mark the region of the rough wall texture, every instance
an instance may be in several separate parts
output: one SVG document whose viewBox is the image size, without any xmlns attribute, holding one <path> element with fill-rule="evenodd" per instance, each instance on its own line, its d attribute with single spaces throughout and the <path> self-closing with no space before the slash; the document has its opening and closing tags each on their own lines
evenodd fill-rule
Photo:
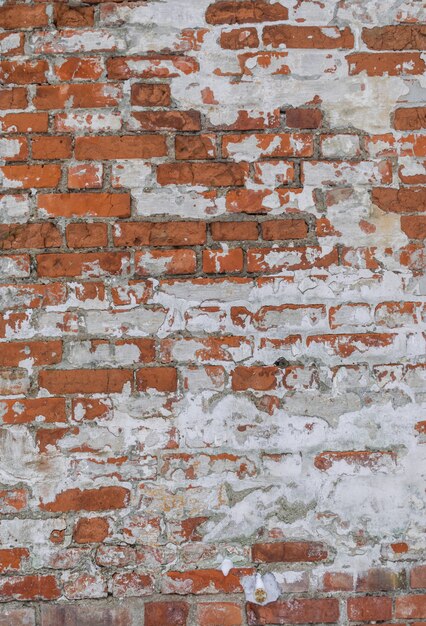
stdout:
<svg viewBox="0 0 426 626">
<path fill-rule="evenodd" d="M 426 438 L 424 343 L 424 252 L 426 197 L 426 9 L 423 0 L 145 0 L 128 3 L 91 1 L 6 3 L 0 7 L 0 106 L 1 110 L 0 343 L 0 626 L 226 626 L 315 623 L 426 622 L 426 571 L 425 518 Z"/>
</svg>

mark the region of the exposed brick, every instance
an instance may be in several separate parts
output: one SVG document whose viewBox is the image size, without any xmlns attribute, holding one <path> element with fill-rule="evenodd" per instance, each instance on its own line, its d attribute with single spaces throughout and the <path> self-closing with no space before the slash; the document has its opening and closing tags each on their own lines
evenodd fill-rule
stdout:
<svg viewBox="0 0 426 626">
<path fill-rule="evenodd" d="M 354 44 L 354 39 L 353 35 L 348 27 L 339 30 L 337 27 L 295 26 L 291 25 L 270 25 L 263 28 L 263 40 L 264 44 L 276 47 L 284 45 L 288 48 L 352 48 Z"/>
<path fill-rule="evenodd" d="M 258 228 L 256 222 L 233 222 L 213 222 L 211 225 L 211 230 L 212 238 L 217 241 L 234 241 L 249 240 L 253 241 L 258 239 Z"/>
<path fill-rule="evenodd" d="M 40 194 L 38 197 L 38 208 L 41 214 L 52 217 L 58 216 L 71 217 L 91 216 L 96 217 L 128 217 L 130 214 L 130 198 L 128 194 L 118 193 L 114 194 L 102 193 L 71 193 L 69 194 Z"/>
<path fill-rule="evenodd" d="M 41 626 L 57 626 L 60 624 L 72 626 L 105 626 L 109 624 L 116 626 L 133 626 L 133 622 L 130 609 L 123 605 L 111 606 L 100 601 L 95 604 L 65 604 L 61 603 L 49 604 L 43 604 L 41 608 Z"/>
<path fill-rule="evenodd" d="M 189 613 L 189 605 L 183 601 L 165 601 L 161 602 L 149 602 L 145 604 L 145 609 L 144 622 L 145 626 L 156 626 L 162 623 L 166 624 L 169 623 L 175 626 L 187 626 L 187 621 Z"/>
<path fill-rule="evenodd" d="M 389 620 L 392 616 L 392 598 L 388 597 L 378 597 L 352 597 L 347 600 L 347 607 L 348 617 L 350 621 L 359 621 L 364 622 Z"/>
<path fill-rule="evenodd" d="M 372 189 L 372 201 L 382 210 L 387 212 L 404 213 L 426 212 L 426 187 L 404 188 L 404 187 L 396 189 L 382 187 Z"/>
<path fill-rule="evenodd" d="M 211 24 L 220 24 L 249 23 L 267 21 L 286 20 L 288 17 L 288 9 L 279 3 L 272 3 L 267 0 L 245 0 L 241 1 L 231 0 L 222 0 L 212 4 L 208 8 L 206 14 L 206 21 Z"/>
<path fill-rule="evenodd" d="M 174 184 L 177 185 L 199 185 L 216 186 L 220 187 L 225 186 L 243 186 L 248 173 L 248 169 L 247 164 L 221 163 L 177 163 L 173 164 L 162 164 L 157 167 L 157 176 L 158 182 L 162 185 Z"/>
<path fill-rule="evenodd" d="M 32 140 L 32 150 L 33 158 L 42 160 L 59 159 L 66 159 L 71 157 L 72 148 L 71 143 L 71 137 L 37 137 Z"/>
<path fill-rule="evenodd" d="M 105 369 L 103 370 L 45 370 L 40 372 L 39 381 L 40 387 L 46 389 L 51 393 L 55 394 L 60 393 L 64 394 L 87 393 L 116 393 L 122 391 L 125 384 L 130 384 L 132 379 L 131 372 L 127 370 L 111 370 Z"/>
<path fill-rule="evenodd" d="M 263 222 L 261 226 L 263 239 L 269 241 L 291 239 L 302 239 L 306 237 L 308 233 L 308 227 L 305 221 L 301 219 L 293 219 L 289 220 L 281 220 L 267 221 Z"/>
<path fill-rule="evenodd" d="M 125 136 L 117 137 L 113 142 L 109 136 L 87 137 L 78 137 L 76 140 L 75 155 L 78 160 L 101 160 L 143 158 L 150 158 L 164 156 L 168 153 L 164 137 L 157 135 L 144 135 L 142 136 Z"/>
<path fill-rule="evenodd" d="M 52 85 L 38 87 L 34 99 L 35 108 L 43 110 L 62 109 L 69 107 L 74 108 L 110 107 L 118 105 L 120 100 L 121 92 L 120 87 L 109 84 L 97 84 L 74 84 Z"/>
<path fill-rule="evenodd" d="M 28 103 L 27 96 L 27 92 L 26 88 L 22 87 L 17 87 L 15 88 L 10 88 L 0 89 L 0 110 L 17 109 L 25 109 Z"/>
<path fill-rule="evenodd" d="M 369 76 L 381 76 L 420 75 L 424 73 L 426 64 L 419 53 L 394 53 L 390 52 L 382 53 L 369 53 L 362 52 L 350 54 L 346 57 L 349 65 L 349 75 L 357 75 L 364 72 Z"/>
<path fill-rule="evenodd" d="M 58 494 L 52 502 L 42 502 L 39 506 L 41 510 L 52 512 L 57 512 L 78 511 L 82 510 L 87 511 L 101 511 L 119 509 L 123 508 L 128 504 L 129 498 L 129 490 L 123 487 L 113 486 L 109 487 L 101 487 L 97 489 L 93 489 L 81 490 L 77 488 L 67 490 Z"/>
<path fill-rule="evenodd" d="M 167 223 L 161 222 L 125 222 L 121 223 L 114 233 L 114 241 L 117 246 L 183 246 L 203 244 L 206 240 L 206 225 L 202 222 L 188 222 L 180 221 Z"/>
<path fill-rule="evenodd" d="M 317 109 L 307 109 L 296 108 L 286 110 L 286 125 L 291 128 L 312 129 L 320 127 L 322 122 L 322 113 Z"/>
<path fill-rule="evenodd" d="M 66 238 L 67 246 L 71 248 L 88 248 L 105 247 L 107 244 L 107 225 L 102 223 L 75 223 L 73 224 L 69 224 L 66 229 Z"/>
<path fill-rule="evenodd" d="M 210 274 L 223 273 L 228 273 L 241 272 L 243 268 L 244 258 L 242 249 L 238 248 L 234 248 L 230 250 L 203 250 L 203 271 Z"/>
<path fill-rule="evenodd" d="M 196 111 L 144 111 L 142 112 L 134 112 L 132 115 L 132 125 L 139 129 L 152 131 L 159 130 L 196 131 L 201 129 L 200 113 Z"/>
<path fill-rule="evenodd" d="M 404 233 L 411 239 L 417 239 L 421 240 L 426 238 L 426 215 L 422 216 L 401 216 L 401 228 Z"/>
<path fill-rule="evenodd" d="M 255 28 L 241 28 L 239 29 L 234 29 L 227 31 L 226 30 L 221 33 L 220 43 L 222 48 L 236 50 L 247 48 L 255 48 L 259 46 L 259 39 Z"/>
<path fill-rule="evenodd" d="M 426 127 L 426 107 L 406 107 L 402 108 L 396 109 L 394 116 L 394 128 L 398 130 L 420 130 Z"/>
<path fill-rule="evenodd" d="M 371 28 L 364 28 L 362 32 L 362 38 L 368 48 L 375 50 L 426 50 L 426 26 L 419 24 L 403 24 L 397 25 L 378 26 Z"/>
<path fill-rule="evenodd" d="M 59 165 L 53 164 L 51 165 L 9 165 L 0 168 L 0 173 L 3 178 L 3 185 L 6 189 L 7 187 L 28 189 L 33 188 L 53 188 L 58 185 L 61 175 L 61 169 Z"/>
<path fill-rule="evenodd" d="M 332 623 L 338 621 L 339 615 L 339 607 L 338 600 L 330 598 L 324 599 L 309 599 L 299 598 L 295 600 L 273 602 L 265 606 L 261 606 L 250 603 L 247 606 L 247 619 L 249 626 L 260 626 L 264 624 L 279 624 L 288 623 L 292 624 L 307 623 Z"/>
<path fill-rule="evenodd" d="M 327 559 L 328 553 L 323 544 L 315 542 L 279 542 L 273 543 L 254 544 L 252 548 L 252 557 L 254 561 L 265 562 L 317 562 Z"/>
<path fill-rule="evenodd" d="M 77 27 L 92 26 L 94 22 L 94 8 L 92 7 L 69 6 L 58 2 L 54 6 L 54 22 L 57 27 L 69 27 L 73 28 Z"/>
<path fill-rule="evenodd" d="M 51 575 L 28 575 L 28 576 L 4 578 L 0 585 L 0 598 L 4 601 L 10 601 L 14 600 L 19 601 L 54 600 L 58 598 L 61 594 L 55 577 Z"/>
<path fill-rule="evenodd" d="M 175 368 L 169 367 L 153 367 L 151 368 L 144 368 L 137 371 L 136 378 L 136 384 L 138 389 L 142 391 L 148 391 L 152 389 L 163 392 L 172 392 L 177 390 L 177 372 Z"/>
<path fill-rule="evenodd" d="M 20 224 L 0 225 L 0 249 L 5 250 L 32 249 L 57 248 L 61 246 L 62 242 L 62 237 L 60 232 L 56 226 L 49 222 L 30 224 Z"/>
<path fill-rule="evenodd" d="M 168 107 L 171 103 L 171 99 L 170 86 L 167 84 L 143 83 L 134 83 L 131 88 L 131 104 L 146 107 Z"/>
<path fill-rule="evenodd" d="M 197 607 L 197 615 L 199 626 L 241 626 L 243 623 L 243 619 L 241 607 L 237 604 L 228 602 L 214 603 L 211 602 L 207 603 L 200 603 Z"/>
<path fill-rule="evenodd" d="M 17 5 L 10 4 L 0 7 L 0 23 L 2 24 L 2 28 L 10 30 L 23 29 L 32 29 L 45 26 L 48 24 L 48 19 L 45 6 L 41 4 L 33 6 Z"/>
<path fill-rule="evenodd" d="M 208 134 L 202 135 L 177 135 L 175 139 L 175 147 L 176 159 L 182 160 L 211 159 L 215 158 L 216 154 L 215 141 L 214 135 Z"/>
</svg>

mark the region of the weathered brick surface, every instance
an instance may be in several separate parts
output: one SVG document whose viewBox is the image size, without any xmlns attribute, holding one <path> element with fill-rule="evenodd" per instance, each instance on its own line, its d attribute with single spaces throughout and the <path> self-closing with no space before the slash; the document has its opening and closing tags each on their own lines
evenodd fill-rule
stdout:
<svg viewBox="0 0 426 626">
<path fill-rule="evenodd" d="M 74 0 L 5 0 L 0 11 L 0 626 L 269 626 L 277 624 L 426 624 L 425 478 L 426 472 L 425 358 L 426 120 L 426 12 L 422 0 Z"/>
</svg>

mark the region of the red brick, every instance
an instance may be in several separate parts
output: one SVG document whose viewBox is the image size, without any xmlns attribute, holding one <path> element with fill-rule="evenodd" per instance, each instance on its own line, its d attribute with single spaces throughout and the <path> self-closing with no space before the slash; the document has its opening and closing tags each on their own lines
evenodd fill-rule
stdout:
<svg viewBox="0 0 426 626">
<path fill-rule="evenodd" d="M 269 2 L 266 0 L 221 0 L 209 6 L 206 13 L 206 21 L 210 24 L 231 24 L 254 23 L 266 21 L 278 21 L 288 19 L 288 9 L 279 3 Z"/>
<path fill-rule="evenodd" d="M 142 573 L 132 572 L 125 572 L 123 573 L 118 573 L 113 575 L 112 580 L 112 592 L 114 597 L 124 598 L 127 597 L 144 596 L 153 594 L 154 590 L 154 581 L 151 575 Z"/>
<path fill-rule="evenodd" d="M 277 388 L 277 375 L 280 370 L 274 366 L 253 366 L 251 367 L 241 366 L 236 367 L 232 373 L 232 389 L 235 391 L 243 391 L 251 389 L 259 391 L 265 391 Z"/>
<path fill-rule="evenodd" d="M 67 370 L 52 370 L 42 370 L 39 375 L 39 386 L 54 394 L 102 393 L 118 393 L 122 391 L 124 386 L 132 382 L 132 372 L 128 370 L 98 369 L 98 370 L 81 369 Z"/>
<path fill-rule="evenodd" d="M 32 139 L 32 150 L 33 158 L 42 160 L 61 159 L 66 159 L 71 157 L 72 149 L 71 138 L 67 136 L 63 136 L 59 137 L 36 137 Z"/>
<path fill-rule="evenodd" d="M 194 57 L 173 55 L 169 56 L 163 55 L 158 55 L 123 57 L 123 56 L 107 59 L 107 66 L 108 78 L 116 80 L 125 80 L 131 78 L 141 78 L 145 79 L 160 78 L 173 78 L 182 75 L 187 75 L 191 74 L 199 69 L 198 61 Z M 140 69 L 137 64 L 141 65 Z"/>
<path fill-rule="evenodd" d="M 373 568 L 365 572 L 358 574 L 356 582 L 356 591 L 366 592 L 383 591 L 391 591 L 404 588 L 405 586 L 405 572 L 398 572 L 384 568 Z"/>
<path fill-rule="evenodd" d="M 340 572 L 325 572 L 323 576 L 323 587 L 324 591 L 328 592 L 341 591 L 352 591 L 354 588 L 354 579 L 352 573 Z"/>
<path fill-rule="evenodd" d="M 401 216 L 401 230 L 411 239 L 426 239 L 426 215 L 422 216 Z"/>
<path fill-rule="evenodd" d="M 142 83 L 136 83 L 131 86 L 131 104 L 146 107 L 168 107 L 171 103 L 170 85 L 166 84 Z"/>
<path fill-rule="evenodd" d="M 395 189 L 383 187 L 384 188 L 374 188 L 372 191 L 372 201 L 383 211 L 397 213 L 405 213 L 426 212 L 426 187 L 402 188 Z"/>
<path fill-rule="evenodd" d="M 27 508 L 28 500 L 28 493 L 26 489 L 20 488 L 16 488 L 14 489 L 4 489 L 0 490 L 0 511 L 1 515 L 15 513 L 22 511 Z M 0 622 L 1 625 L 1 619 Z"/>
<path fill-rule="evenodd" d="M 3 132 L 15 133 L 28 132 L 46 132 L 48 128 L 48 113 L 11 113 L 3 116 L 0 120 L 1 127 L 3 128 Z"/>
<path fill-rule="evenodd" d="M 130 214 L 130 195 L 125 193 L 89 193 L 52 194 L 39 194 L 38 199 L 38 209 L 43 216 L 56 217 L 61 216 L 69 218 L 74 217 L 90 216 L 97 217 L 128 217 Z"/>
<path fill-rule="evenodd" d="M 281 601 L 273 602 L 264 606 L 261 606 L 250 603 L 247 604 L 247 622 L 249 626 L 261 626 L 265 624 L 294 624 L 317 623 L 330 623 L 337 622 L 339 617 L 339 607 L 338 600 L 330 598 L 322 599 L 312 599 L 298 598 L 285 601 Z"/>
<path fill-rule="evenodd" d="M 95 517 L 93 518 L 80 518 L 75 525 L 73 533 L 73 538 L 75 542 L 80 544 L 93 543 L 101 543 L 106 539 L 109 533 L 109 526 L 107 518 Z"/>
<path fill-rule="evenodd" d="M 302 219 L 289 219 L 285 220 L 264 221 L 261 226 L 263 239 L 268 241 L 292 239 L 303 239 L 307 237 L 308 231 L 307 223 Z"/>
<path fill-rule="evenodd" d="M 9 165 L 0 168 L 4 177 L 3 185 L 6 189 L 10 180 L 11 187 L 19 187 L 24 189 L 37 188 L 55 188 L 59 183 L 61 175 L 61 166 L 54 164 L 49 165 Z"/>
<path fill-rule="evenodd" d="M 30 358 L 36 366 L 45 365 L 51 365 L 62 362 L 62 341 L 36 341 L 0 343 L 0 367 L 18 367 L 20 362 Z"/>
<path fill-rule="evenodd" d="M 215 158 L 216 154 L 215 140 L 215 136 L 210 134 L 206 134 L 202 135 L 177 135 L 175 138 L 175 149 L 176 159 L 181 160 L 193 160 L 198 159 L 203 160 Z"/>
<path fill-rule="evenodd" d="M 200 113 L 197 111 L 141 111 L 132 113 L 132 127 L 135 126 L 139 129 L 152 131 L 161 130 L 196 131 L 201 130 L 201 124 Z"/>
<path fill-rule="evenodd" d="M 16 84 L 20 85 L 37 84 L 46 82 L 46 76 L 49 68 L 46 60 L 22 60 L 18 61 L 12 60 L 2 60 L 0 63 L 0 81 L 5 84 Z"/>
<path fill-rule="evenodd" d="M 5 250 L 32 249 L 55 248 L 62 246 L 62 237 L 60 232 L 56 226 L 50 222 L 19 224 L 0 225 L 0 249 Z"/>
<path fill-rule="evenodd" d="M 426 26 L 421 24 L 402 24 L 398 25 L 389 25 L 370 28 L 364 28 L 362 32 L 362 38 L 367 47 L 373 50 L 392 50 L 396 51 L 409 50 L 426 50 Z"/>
<path fill-rule="evenodd" d="M 177 185 L 197 185 L 216 186 L 220 187 L 225 186 L 243 186 L 248 174 L 248 164 L 238 163 L 181 163 L 170 163 L 160 164 L 157 169 L 157 180 L 162 185 L 174 184 Z"/>
<path fill-rule="evenodd" d="M 73 28 L 77 27 L 92 26 L 94 23 L 94 7 L 89 7 L 71 6 L 58 2 L 54 6 L 54 24 L 58 27 L 69 27 Z"/>
<path fill-rule="evenodd" d="M 347 600 L 347 607 L 348 619 L 351 621 L 359 621 L 364 622 L 388 620 L 392 618 L 392 597 L 352 597 Z"/>
<path fill-rule="evenodd" d="M 229 602 L 209 602 L 207 603 L 200 603 L 197 607 L 197 617 L 199 626 L 242 626 L 243 622 L 242 608 L 237 604 Z"/>
<path fill-rule="evenodd" d="M 135 274 L 144 276 L 168 274 L 176 275 L 177 274 L 193 274 L 196 270 L 196 255 L 195 251 L 186 249 L 178 250 L 157 250 L 153 249 L 142 252 L 135 253 Z"/>
<path fill-rule="evenodd" d="M 372 53 L 360 52 L 351 54 L 346 57 L 349 65 L 349 75 L 357 75 L 366 71 L 366 76 L 388 76 L 411 75 L 421 75 L 425 72 L 426 66 L 424 61 L 419 53 Z"/>
<path fill-rule="evenodd" d="M 94 163 L 81 163 L 77 165 L 70 165 L 68 169 L 68 188 L 73 189 L 88 189 L 101 188 L 103 180 L 103 165 Z"/>
<path fill-rule="evenodd" d="M 29 550 L 26 548 L 5 548 L 0 550 L 0 573 L 11 572 L 16 572 L 20 570 L 23 564 L 22 562 L 29 558 Z"/>
<path fill-rule="evenodd" d="M 426 589 L 426 565 L 418 565 L 420 566 L 413 567 L 410 574 L 410 584 L 411 588 L 416 589 Z"/>
<path fill-rule="evenodd" d="M 58 494 L 52 502 L 40 502 L 39 507 L 42 511 L 55 512 L 86 511 L 101 511 L 121 509 L 126 507 L 129 501 L 129 493 L 128 489 L 118 486 L 104 486 L 96 489 L 91 489 L 81 490 L 77 488 L 67 490 Z"/>
<path fill-rule="evenodd" d="M 132 135 L 128 136 L 113 137 L 107 136 L 85 137 L 76 137 L 75 155 L 77 160 L 101 160 L 130 159 L 134 158 L 145 159 L 167 155 L 167 148 L 165 138 L 159 135 L 145 135 L 137 136 Z"/>
<path fill-rule="evenodd" d="M 35 626 L 35 617 L 34 608 L 12 608 L 0 608 L 0 626 Z"/>
<path fill-rule="evenodd" d="M 317 48 L 321 49 L 342 48 L 354 48 L 354 37 L 348 26 L 342 29 L 335 27 L 301 26 L 285 25 L 270 25 L 263 28 L 263 41 L 265 45 L 270 45 L 273 47 L 279 47 L 283 45 L 287 48 Z"/>
<path fill-rule="evenodd" d="M 85 223 L 79 223 L 69 224 L 66 228 L 66 238 L 67 246 L 71 248 L 89 248 L 104 247 L 108 244 L 107 225 L 102 223 Z"/>
<path fill-rule="evenodd" d="M 34 104 L 37 109 L 47 110 L 56 109 L 63 109 L 70 105 L 73 108 L 87 108 L 110 107 L 119 105 L 121 96 L 121 89 L 117 85 L 111 84 L 93 83 L 95 84 L 73 84 L 49 85 L 38 87 L 34 98 Z"/>
<path fill-rule="evenodd" d="M 63 60 L 58 60 L 54 66 L 54 73 L 61 81 L 82 80 L 96 80 L 100 78 L 104 70 L 103 60 L 99 58 L 88 58 L 70 57 Z M 83 96 L 79 94 L 80 102 Z M 93 90 L 97 93 L 97 90 Z"/>
<path fill-rule="evenodd" d="M 153 367 L 149 368 L 143 368 L 137 371 L 136 376 L 136 386 L 139 391 L 148 391 L 152 389 L 162 392 L 174 392 L 177 388 L 177 370 L 172 367 Z"/>
<path fill-rule="evenodd" d="M 36 256 L 37 266 L 37 275 L 43 277 L 76 277 L 80 276 L 93 277 L 109 274 L 115 275 L 126 274 L 130 256 L 126 253 L 112 252 L 88 252 L 76 254 L 73 253 L 43 254 Z"/>
<path fill-rule="evenodd" d="M 234 593 L 241 593 L 243 589 L 240 581 L 241 577 L 252 574 L 253 570 L 250 568 L 233 568 L 225 577 L 221 570 L 213 569 L 202 569 L 180 572 L 182 571 L 170 571 L 166 573 L 162 580 L 162 593 L 193 594 Z"/>
<path fill-rule="evenodd" d="M 51 575 L 28 575 L 28 576 L 4 578 L 0 583 L 0 599 L 8 601 L 14 600 L 19 601 L 53 600 L 57 599 L 61 594 L 55 577 Z"/>
<path fill-rule="evenodd" d="M 27 92 L 26 88 L 22 87 L 18 87 L 14 88 L 8 88 L 0 89 L 0 110 L 19 109 L 24 109 L 28 106 Z"/>
<path fill-rule="evenodd" d="M 95 603 L 59 603 L 44 605 L 41 606 L 41 626 L 134 626 L 134 622 L 131 613 L 130 607 L 116 604 L 106 604 L 101 600 L 97 599 Z"/>
<path fill-rule="evenodd" d="M 322 124 L 322 114 L 320 110 L 316 109 L 309 109 L 295 108 L 286 110 L 286 126 L 291 128 L 310 129 L 314 129 L 319 128 Z"/>
<path fill-rule="evenodd" d="M 211 232 L 212 238 L 216 241 L 253 241 L 258 239 L 258 227 L 257 222 L 252 221 L 240 222 L 231 222 L 213 222 L 211 225 Z"/>
<path fill-rule="evenodd" d="M 11 3 L 0 7 L 0 23 L 3 29 L 9 30 L 24 29 L 33 29 L 48 25 L 48 18 L 46 12 L 45 6 L 41 5 L 30 6 L 26 5 L 15 5 Z"/>
<path fill-rule="evenodd" d="M 229 250 L 218 249 L 210 250 L 203 250 L 202 256 L 203 272 L 212 274 L 240 272 L 243 270 L 244 258 L 242 248 L 234 248 Z"/>
<path fill-rule="evenodd" d="M 395 600 L 395 619 L 421 619 L 426 618 L 426 594 L 418 595 L 398 596 Z"/>
<path fill-rule="evenodd" d="M 255 28 L 241 28 L 239 29 L 233 29 L 229 31 L 222 31 L 220 39 L 220 44 L 222 48 L 236 50 L 247 48 L 255 48 L 259 46 L 259 39 Z"/>
<path fill-rule="evenodd" d="M 394 116 L 394 128 L 398 130 L 421 130 L 426 128 L 426 106 L 424 107 L 407 107 L 396 109 Z"/>
<path fill-rule="evenodd" d="M 328 556 L 328 552 L 323 544 L 316 542 L 296 542 L 286 541 L 288 542 L 264 543 L 260 543 L 252 545 L 252 559 L 256 562 L 270 562 L 274 563 L 283 562 L 317 562 L 326 560 Z"/>
<path fill-rule="evenodd" d="M 169 624 L 175 626 L 187 626 L 187 622 L 189 611 L 189 607 L 187 603 L 183 601 L 161 601 L 157 602 L 149 602 L 145 604 L 145 611 L 144 622 L 145 626 L 160 626 L 160 624 Z"/>
<path fill-rule="evenodd" d="M 4 411 L 2 419 L 5 424 L 25 424 L 35 422 L 41 417 L 44 423 L 66 422 L 65 398 L 29 398 L 25 399 L 21 398 L 12 400 L 6 399 L 2 400 L 3 409 Z M 55 344 L 61 342 L 51 342 Z"/>
<path fill-rule="evenodd" d="M 204 222 L 175 221 L 173 222 L 122 222 L 114 234 L 114 244 L 117 246 L 177 246 L 200 245 L 206 242 L 206 226 Z"/>
</svg>

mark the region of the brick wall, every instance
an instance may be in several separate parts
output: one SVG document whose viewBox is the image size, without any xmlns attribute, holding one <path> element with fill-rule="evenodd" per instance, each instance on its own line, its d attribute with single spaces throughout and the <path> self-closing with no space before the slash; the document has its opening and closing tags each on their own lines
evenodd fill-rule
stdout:
<svg viewBox="0 0 426 626">
<path fill-rule="evenodd" d="M 426 9 L 422 0 L 145 0 L 124 2 L 31 0 L 0 5 L 0 126 L 0 280 L 0 626 L 253 626 L 283 624 L 426 624 L 425 478 L 426 474 L 425 352 L 424 241 L 426 234 Z"/>
</svg>

